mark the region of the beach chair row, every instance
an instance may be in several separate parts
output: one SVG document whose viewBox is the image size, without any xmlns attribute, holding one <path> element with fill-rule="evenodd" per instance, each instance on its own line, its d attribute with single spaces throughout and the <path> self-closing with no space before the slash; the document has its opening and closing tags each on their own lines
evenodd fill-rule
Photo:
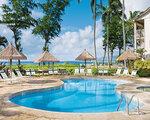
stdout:
<svg viewBox="0 0 150 120">
<path fill-rule="evenodd" d="M 92 69 L 88 69 L 85 71 L 86 70 L 82 68 L 80 69 L 76 68 L 74 73 L 75 75 L 80 74 L 84 74 L 82 75 L 87 74 L 92 74 Z"/>
<path fill-rule="evenodd" d="M 125 75 L 126 76 L 136 77 L 137 75 L 137 70 L 132 70 L 131 74 L 129 74 L 129 72 L 128 68 L 123 68 L 125 69 L 121 68 L 118 68 L 115 74 L 113 75 L 121 76 Z"/>
<path fill-rule="evenodd" d="M 92 75 L 92 69 L 88 69 L 86 70 L 82 68 L 80 69 L 75 69 L 75 75 L 78 74 L 87 74 Z M 109 71 L 108 73 L 108 70 L 104 70 L 106 69 L 102 70 L 98 70 L 98 74 L 104 75 L 108 75 Z"/>
<path fill-rule="evenodd" d="M 0 76 L 2 81 L 2 80 L 9 83 L 12 83 L 12 82 L 18 82 L 19 79 L 16 78 L 20 78 L 23 77 L 22 73 L 19 70 L 15 70 L 15 72 L 13 71 L 10 73 L 11 75 L 10 75 L 11 77 L 8 76 L 7 74 L 5 73 L 4 70 L 2 70 L 0 71 Z M 16 73 L 16 74 L 15 73 Z"/>
<path fill-rule="evenodd" d="M 31 70 L 26 70 L 26 74 L 27 76 L 31 76 L 40 75 L 38 74 L 39 72 L 44 75 L 46 74 L 49 75 L 59 75 L 59 73 L 60 75 L 59 70 L 48 70 L 45 74 L 45 72 L 41 70 L 40 71 L 36 71 L 33 69 L 29 69 Z"/>
</svg>

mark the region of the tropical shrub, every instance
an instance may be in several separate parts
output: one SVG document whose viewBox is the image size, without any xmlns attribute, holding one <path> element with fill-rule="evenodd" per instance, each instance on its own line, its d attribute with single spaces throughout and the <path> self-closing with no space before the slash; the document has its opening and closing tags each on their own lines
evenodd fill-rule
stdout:
<svg viewBox="0 0 150 120">
<path fill-rule="evenodd" d="M 150 69 L 150 60 L 144 60 L 146 61 L 138 60 L 134 62 L 134 68 L 138 69 L 142 69 L 140 68 L 145 69 Z"/>
<path fill-rule="evenodd" d="M 109 68 L 108 70 L 108 74 L 111 75 L 115 74 L 117 69 L 115 68 Z"/>
<path fill-rule="evenodd" d="M 75 69 L 67 69 L 67 71 L 69 75 L 73 75 L 75 71 Z"/>
<path fill-rule="evenodd" d="M 92 67 L 92 75 L 98 75 L 98 69 L 94 67 L 93 69 Z"/>
<path fill-rule="evenodd" d="M 150 69 L 139 69 L 138 72 L 139 77 L 150 77 Z"/>
<path fill-rule="evenodd" d="M 150 60 L 144 60 L 146 61 L 138 60 L 134 62 L 134 68 L 138 69 L 138 73 L 139 77 L 150 77 Z"/>
</svg>

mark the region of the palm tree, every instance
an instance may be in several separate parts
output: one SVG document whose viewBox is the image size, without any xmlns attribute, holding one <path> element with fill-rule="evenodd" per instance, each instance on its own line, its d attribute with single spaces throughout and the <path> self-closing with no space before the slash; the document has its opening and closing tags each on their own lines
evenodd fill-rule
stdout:
<svg viewBox="0 0 150 120">
<path fill-rule="evenodd" d="M 96 67 L 98 67 L 97 56 L 96 43 L 96 20 L 97 16 L 96 11 L 96 0 L 90 0 L 91 8 L 93 14 L 93 18 L 94 24 L 93 23 L 94 32 L 93 41 L 94 45 L 93 43 L 94 47 L 94 51 L 95 57 Z M 81 0 L 77 0 L 79 4 L 81 1 Z"/>
<path fill-rule="evenodd" d="M 130 14 L 129 19 L 127 19 L 125 23 L 126 37 L 126 44 L 131 47 L 133 47 L 134 43 L 134 21 L 133 21 L 135 17 L 139 15 L 140 11 L 136 11 L 132 12 L 130 10 L 130 12 L 129 16 Z"/>
<path fill-rule="evenodd" d="M 107 55 L 108 65 L 110 68 L 110 64 L 109 49 L 109 30 L 110 16 L 111 10 L 110 6 L 110 2 L 111 0 L 108 1 L 109 3 L 108 7 L 104 6 L 102 2 L 102 0 L 100 0 L 100 4 L 98 6 L 99 10 L 98 8 L 97 16 L 98 15 L 102 17 L 103 26 L 104 25 L 106 29 L 104 30 L 106 33 L 106 40 L 104 40 L 105 44 L 104 42 L 105 46 L 105 50 L 104 48 L 105 52 L 106 53 L 106 49 L 107 51 Z M 105 57 L 106 54 L 104 54 Z"/>
<path fill-rule="evenodd" d="M 6 47 L 8 43 L 7 39 L 3 36 L 0 36 L 0 46 Z"/>
</svg>

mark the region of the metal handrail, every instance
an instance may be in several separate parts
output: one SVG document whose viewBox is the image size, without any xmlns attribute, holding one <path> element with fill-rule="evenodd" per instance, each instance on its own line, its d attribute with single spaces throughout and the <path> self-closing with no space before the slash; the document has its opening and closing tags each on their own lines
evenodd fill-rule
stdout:
<svg viewBox="0 0 150 120">
<path fill-rule="evenodd" d="M 122 102 L 123 102 L 123 99 L 127 100 L 126 101 L 126 106 L 127 114 L 129 115 L 130 110 L 129 112 L 129 106 L 131 103 L 133 99 L 136 95 L 132 95 L 128 103 L 127 97 L 126 99 L 125 97 L 121 92 L 121 98 L 119 102 L 119 104 L 117 108 L 117 112 L 118 111 L 120 107 Z M 138 102 L 137 109 L 138 114 L 140 114 L 140 108 L 139 99 L 137 97 L 137 104 Z"/>
<path fill-rule="evenodd" d="M 123 100 L 123 94 L 121 94 L 121 98 L 119 102 L 119 104 L 117 108 L 117 112 L 118 111 L 120 107 Z"/>
</svg>

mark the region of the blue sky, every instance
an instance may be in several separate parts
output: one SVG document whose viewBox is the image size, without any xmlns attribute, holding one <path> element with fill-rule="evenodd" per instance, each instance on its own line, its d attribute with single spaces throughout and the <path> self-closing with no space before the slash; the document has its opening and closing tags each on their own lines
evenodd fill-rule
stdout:
<svg viewBox="0 0 150 120">
<path fill-rule="evenodd" d="M 93 22 L 91 10 L 90 5 L 90 0 L 84 0 L 79 4 L 78 5 L 77 0 L 69 0 L 71 1 L 70 5 L 66 8 L 65 14 L 62 18 L 63 20 L 61 26 L 62 24 L 62 31 L 59 36 L 53 40 L 51 45 L 50 48 L 50 52 L 59 59 L 62 60 L 74 60 L 77 56 L 79 54 L 85 49 L 86 49 L 93 54 L 94 53 L 93 46 Z M 31 29 L 21 31 L 23 32 L 22 37 L 21 44 L 22 42 L 23 52 L 28 56 L 28 60 L 33 60 L 37 58 L 42 52 L 42 48 L 44 43 L 44 39 L 43 41 L 40 36 L 36 36 L 32 35 L 32 29 L 34 28 L 29 28 Z M 145 10 L 150 4 L 150 0 L 125 0 L 126 14 L 128 14 L 130 10 L 131 11 L 140 10 Z M 102 29 L 103 29 L 101 20 L 99 19 L 98 18 L 97 23 L 96 37 L 98 58 L 102 58 L 103 57 L 103 53 L 102 40 L 103 40 L 102 33 Z M 6 36 L 8 40 L 14 42 L 14 40 L 12 37 L 12 31 L 11 31 L 4 25 L 0 25 L 1 29 L 0 30 L 0 35 Z M 42 15 L 41 11 L 37 10 L 33 10 L 33 16 L 38 17 Z M 0 0 L 0 7 L 3 3 L 7 4 L 8 0 Z M 104 0 L 105 4 L 107 3 L 107 0 Z M 0 18 L 2 13 L 0 9 Z M 42 0 L 37 0 L 40 1 L 44 1 Z"/>
</svg>

